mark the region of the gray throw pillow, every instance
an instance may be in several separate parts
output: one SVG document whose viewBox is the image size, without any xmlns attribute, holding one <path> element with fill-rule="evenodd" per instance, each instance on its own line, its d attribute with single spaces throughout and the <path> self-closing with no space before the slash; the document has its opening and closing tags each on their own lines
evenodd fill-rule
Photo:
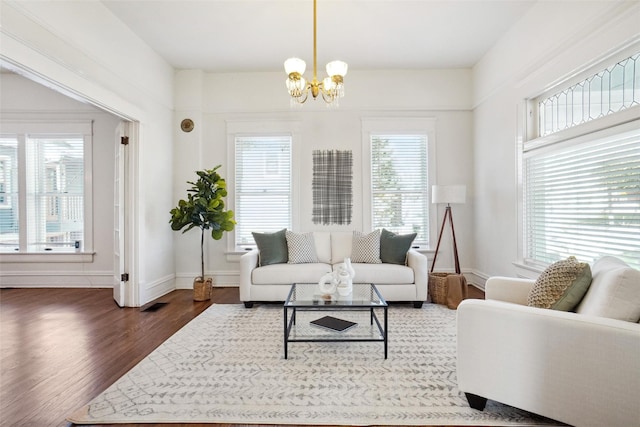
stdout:
<svg viewBox="0 0 640 427">
<path fill-rule="evenodd" d="M 390 263 L 404 265 L 406 264 L 406 257 L 407 253 L 410 248 L 413 241 L 417 235 L 417 233 L 413 233 L 404 235 L 400 235 L 382 228 L 380 240 L 380 255 L 382 263 Z"/>
<path fill-rule="evenodd" d="M 352 238 L 352 246 L 351 261 L 355 263 L 381 263 L 380 256 L 380 230 L 375 230 L 368 234 L 357 231 L 353 231 Z"/>
<path fill-rule="evenodd" d="M 288 259 L 288 250 L 286 238 L 286 229 L 285 229 L 272 233 L 262 233 L 252 232 L 253 237 L 259 250 L 259 265 L 263 266 L 272 264 L 287 263 Z"/>
<path fill-rule="evenodd" d="M 286 231 L 286 238 L 288 249 L 288 264 L 313 263 L 317 263 L 318 259 L 315 248 L 315 242 L 313 232 L 310 232 L 301 234 L 289 231 Z"/>
</svg>

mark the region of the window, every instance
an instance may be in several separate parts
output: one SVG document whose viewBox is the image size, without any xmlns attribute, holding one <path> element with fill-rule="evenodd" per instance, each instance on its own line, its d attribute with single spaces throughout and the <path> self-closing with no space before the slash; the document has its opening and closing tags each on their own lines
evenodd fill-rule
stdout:
<svg viewBox="0 0 640 427">
<path fill-rule="evenodd" d="M 434 181 L 431 177 L 433 173 L 431 150 L 433 146 L 432 136 L 433 132 L 433 123 L 427 119 L 371 119 L 363 122 L 363 132 L 366 145 L 364 151 L 369 158 L 369 175 L 365 175 L 364 182 L 370 181 L 371 185 L 368 197 L 370 206 L 365 206 L 365 213 L 369 207 L 371 214 L 370 227 L 365 223 L 365 229 L 380 229 L 384 228 L 399 234 L 417 233 L 414 244 L 428 246 L 435 222 L 430 210 L 429 195 L 430 184 Z"/>
<path fill-rule="evenodd" d="M 7 191 L 11 188 L 11 157 L 4 155 L 6 156 L 0 156 L 0 208 L 10 208 L 9 204 L 10 198 Z M 8 141 L 0 140 L 0 146 L 4 152 L 5 148 L 5 143 L 7 151 L 12 151 L 12 145 L 15 146 L 15 141 Z"/>
<path fill-rule="evenodd" d="M 19 222 L 19 216 L 17 180 L 17 149 L 18 143 L 16 138 L 6 137 L 8 138 L 0 138 L 0 251 L 6 251 L 17 250 L 19 243 L 19 236 L 18 232 Z"/>
<path fill-rule="evenodd" d="M 51 124 L 23 124 L 15 126 L 3 124 L 3 131 L 18 127 L 22 131 L 11 134 L 4 134 L 0 140 L 0 250 L 6 252 L 32 253 L 53 252 L 74 252 L 77 242 L 85 242 L 87 238 L 85 215 L 88 189 L 84 187 L 87 175 L 87 146 L 90 151 L 91 125 Z M 50 127 L 51 133 L 43 132 Z"/>
<path fill-rule="evenodd" d="M 585 262 L 591 262 L 604 255 L 616 256 L 636 268 L 640 268 L 640 123 L 638 119 L 640 111 L 640 64 L 636 65 L 639 55 L 635 54 L 610 66 L 601 66 L 601 71 L 591 72 L 589 78 L 566 86 L 551 97 L 543 95 L 532 103 L 540 118 L 538 134 L 543 136 L 524 141 L 522 156 L 522 217 L 521 250 L 524 264 L 540 270 L 549 264 L 572 255 Z"/>
<path fill-rule="evenodd" d="M 640 53 L 636 53 L 564 89 L 538 100 L 539 124 L 539 135 L 543 136 L 606 116 L 635 106 L 640 105 Z"/>
<path fill-rule="evenodd" d="M 417 233 L 416 242 L 426 243 L 429 239 L 428 220 L 428 192 L 426 135 L 377 135 L 371 135 L 371 167 L 372 207 L 373 229 L 385 228 L 398 234 Z"/>
<path fill-rule="evenodd" d="M 594 135 L 554 149 L 528 153 L 524 160 L 524 192 L 526 243 L 526 261 L 530 264 L 543 266 L 572 255 L 589 262 L 603 255 L 614 255 L 635 266 L 640 268 L 640 129 L 640 123 L 636 123 L 636 129 L 601 137 Z"/>
<path fill-rule="evenodd" d="M 273 136 L 235 136 L 235 200 L 234 213 L 237 224 L 235 230 L 235 246 L 249 246 L 255 244 L 251 232 L 271 232 L 292 227 L 292 176 L 291 172 L 292 140 L 291 135 L 277 135 Z"/>
</svg>

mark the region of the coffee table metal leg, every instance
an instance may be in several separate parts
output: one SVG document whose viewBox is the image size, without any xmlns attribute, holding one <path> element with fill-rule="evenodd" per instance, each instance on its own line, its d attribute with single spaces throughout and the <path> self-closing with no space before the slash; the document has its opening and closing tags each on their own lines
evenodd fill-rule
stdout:
<svg viewBox="0 0 640 427">
<path fill-rule="evenodd" d="M 289 334 L 288 327 L 288 315 L 286 306 L 285 305 L 284 312 L 284 358 L 287 359 L 288 355 L 288 332 Z"/>
<path fill-rule="evenodd" d="M 384 349 L 385 359 L 387 359 L 388 351 L 388 307 L 384 307 Z"/>
</svg>

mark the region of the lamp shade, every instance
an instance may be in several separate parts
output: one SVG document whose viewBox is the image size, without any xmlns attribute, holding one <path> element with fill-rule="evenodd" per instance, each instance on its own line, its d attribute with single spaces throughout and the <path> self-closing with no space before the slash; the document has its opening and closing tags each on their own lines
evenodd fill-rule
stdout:
<svg viewBox="0 0 640 427">
<path fill-rule="evenodd" d="M 432 188 L 432 203 L 437 204 L 447 204 L 456 203 L 461 204 L 465 203 L 466 199 L 466 185 L 433 185 Z"/>
<path fill-rule="evenodd" d="M 306 64 L 304 60 L 297 58 L 290 58 L 285 61 L 284 65 L 286 74 L 288 75 L 292 73 L 296 72 L 302 75 L 306 69 Z"/>
<path fill-rule="evenodd" d="M 326 65 L 326 71 L 329 76 L 336 76 L 336 75 L 344 77 L 347 74 L 348 66 L 345 62 L 337 60 L 330 62 Z"/>
</svg>

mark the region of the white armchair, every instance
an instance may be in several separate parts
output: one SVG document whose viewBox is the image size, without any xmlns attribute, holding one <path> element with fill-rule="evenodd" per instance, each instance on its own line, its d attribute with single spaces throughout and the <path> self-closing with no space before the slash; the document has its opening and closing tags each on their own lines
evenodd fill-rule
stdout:
<svg viewBox="0 0 640 427">
<path fill-rule="evenodd" d="M 617 292 L 636 307 L 623 315 L 636 317 L 640 292 L 640 272 L 620 265 L 621 261 L 607 257 L 609 262 L 592 267 L 593 279 L 590 289 L 576 313 L 531 307 L 526 306 L 529 291 L 534 284 L 532 280 L 497 277 L 490 278 L 486 284 L 486 300 L 465 300 L 459 305 L 457 315 L 458 345 L 457 376 L 459 389 L 465 393 L 471 407 L 482 411 L 488 398 L 575 426 L 623 426 L 640 425 L 640 325 L 631 321 L 598 316 L 593 313 L 593 298 L 602 298 L 606 286 L 611 290 L 607 302 L 614 301 L 611 292 Z M 617 273 L 625 276 L 612 286 L 603 280 L 610 281 Z M 582 306 L 590 314 L 580 313 Z M 629 297 L 629 289 L 636 294 Z"/>
</svg>

